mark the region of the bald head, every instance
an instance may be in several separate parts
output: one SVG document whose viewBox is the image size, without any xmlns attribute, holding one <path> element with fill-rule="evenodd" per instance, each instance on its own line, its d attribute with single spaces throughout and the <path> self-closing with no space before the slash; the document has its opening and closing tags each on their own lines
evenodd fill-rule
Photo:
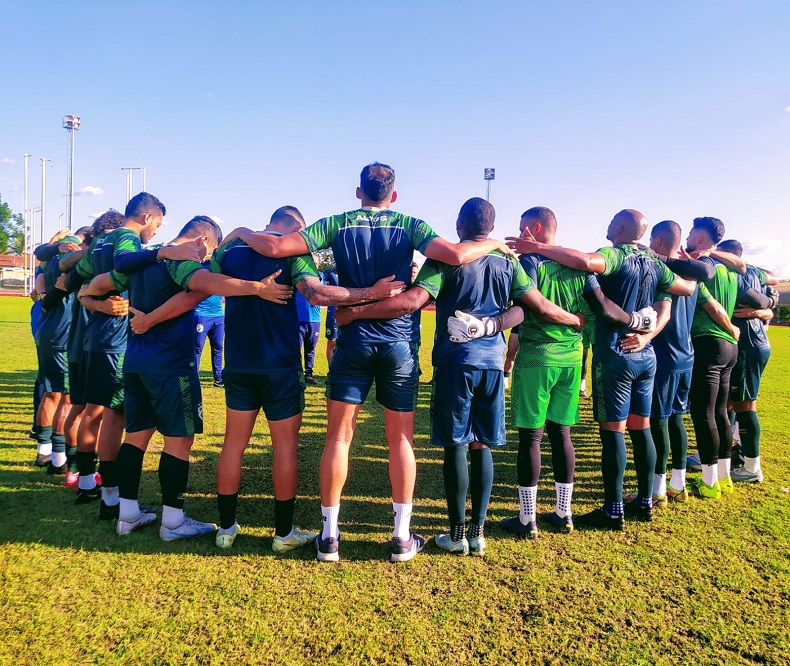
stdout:
<svg viewBox="0 0 790 666">
<path fill-rule="evenodd" d="M 616 245 L 623 244 L 635 243 L 639 241 L 645 233 L 647 229 L 647 221 L 644 215 L 639 211 L 635 209 L 623 209 L 615 215 L 610 224 L 608 229 L 607 238 Z"/>
</svg>

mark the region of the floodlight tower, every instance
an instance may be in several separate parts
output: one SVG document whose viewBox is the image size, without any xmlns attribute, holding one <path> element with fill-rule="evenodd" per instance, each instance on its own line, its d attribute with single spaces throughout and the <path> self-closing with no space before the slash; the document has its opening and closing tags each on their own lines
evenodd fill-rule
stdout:
<svg viewBox="0 0 790 666">
<path fill-rule="evenodd" d="M 44 236 L 45 219 L 46 209 L 46 170 L 47 162 L 55 162 L 51 159 L 42 157 L 40 160 L 42 168 L 41 193 L 41 204 L 40 208 L 41 212 L 40 225 L 40 233 L 39 242 L 43 244 Z"/>
<path fill-rule="evenodd" d="M 145 191 L 146 183 L 146 167 L 125 167 L 120 170 L 126 171 L 126 193 L 127 203 L 132 197 L 133 175 L 133 171 L 137 170 L 142 171 L 143 186 L 141 191 Z"/>
<path fill-rule="evenodd" d="M 63 120 L 63 127 L 69 131 L 69 144 L 67 174 L 67 220 L 68 228 L 72 231 L 73 185 L 74 161 L 75 139 L 75 131 L 80 128 L 80 117 L 72 114 L 66 114 Z"/>
<path fill-rule="evenodd" d="M 486 182 L 486 200 L 490 202 L 490 187 L 491 183 L 495 178 L 495 168 L 484 168 L 484 179 Z"/>
</svg>

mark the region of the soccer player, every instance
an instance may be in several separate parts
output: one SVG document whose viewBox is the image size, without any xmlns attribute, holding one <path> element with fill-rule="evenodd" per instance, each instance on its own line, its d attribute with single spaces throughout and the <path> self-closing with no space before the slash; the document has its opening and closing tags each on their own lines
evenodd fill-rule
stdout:
<svg viewBox="0 0 790 666">
<path fill-rule="evenodd" d="M 760 423 L 757 412 L 757 399 L 761 377 L 770 356 L 770 346 L 764 322 L 773 316 L 771 308 L 755 309 L 744 305 L 739 300 L 732 321 L 739 331 L 737 360 L 732 372 L 730 388 L 730 398 L 739 428 L 745 466 L 730 471 L 733 482 L 760 482 L 764 480 L 760 459 Z M 739 290 L 752 289 L 758 292 L 776 280 L 758 268 L 747 264 L 746 273 L 739 277 Z M 729 240 L 718 243 L 718 250 L 731 253 L 741 258 L 743 250 L 741 243 L 736 240 Z"/>
<path fill-rule="evenodd" d="M 304 375 L 305 383 L 314 386 L 318 383 L 313 376 L 313 371 L 315 359 L 315 353 L 320 333 L 320 306 L 312 304 L 298 291 L 295 296 L 299 324 L 298 335 L 304 358 Z"/>
<path fill-rule="evenodd" d="M 648 343 L 642 350 L 630 351 L 621 348 L 621 342 L 628 331 L 600 317 L 596 318 L 595 345 L 593 356 L 593 409 L 602 441 L 602 470 L 604 489 L 604 503 L 602 507 L 577 518 L 577 523 L 599 528 L 624 530 L 623 478 L 626 462 L 625 431 L 627 427 L 633 445 L 638 484 L 638 500 L 628 506 L 631 514 L 639 520 L 652 521 L 652 480 L 656 453 L 649 427 L 649 418 L 656 362 L 652 347 Z M 537 253 L 571 268 L 597 273 L 602 293 L 625 311 L 634 311 L 651 306 L 657 292 L 665 291 L 682 295 L 692 294 L 695 284 L 674 275 L 666 266 L 638 247 L 638 242 L 646 231 L 647 223 L 642 213 L 632 209 L 625 209 L 616 214 L 608 226 L 607 237 L 613 244 L 592 254 L 519 238 L 507 239 L 512 247 L 523 253 Z"/>
<path fill-rule="evenodd" d="M 197 368 L 199 371 L 202 352 L 207 338 L 208 339 L 211 351 L 212 373 L 215 387 L 222 388 L 222 360 L 225 331 L 225 324 L 222 297 L 218 295 L 212 295 L 201 302 L 195 309 L 195 347 Z"/>
<path fill-rule="evenodd" d="M 189 472 L 189 455 L 196 433 L 201 433 L 203 420 L 201 394 L 191 333 L 194 325 L 194 310 L 190 308 L 177 317 L 152 327 L 146 333 L 131 335 L 123 362 L 124 402 L 127 435 L 116 460 L 121 507 L 115 533 L 125 535 L 156 520 L 156 515 L 137 504 L 144 453 L 156 429 L 163 435 L 165 443 L 159 464 L 159 475 L 163 504 L 160 539 L 168 541 L 206 534 L 216 529 L 216 525 L 198 521 L 186 516 L 183 510 Z M 111 291 L 130 291 L 130 308 L 149 313 L 183 291 L 203 292 L 194 296 L 193 306 L 209 294 L 270 297 L 269 283 L 236 280 L 212 274 L 196 261 L 173 261 L 166 259 L 127 275 L 117 270 L 98 276 L 80 292 L 80 297 L 99 296 Z M 197 242 L 202 262 L 215 249 L 222 235 L 218 225 L 209 217 L 197 216 L 187 223 L 170 246 Z"/>
<path fill-rule="evenodd" d="M 429 259 L 423 267 L 412 289 L 387 301 L 338 311 L 338 322 L 344 324 L 362 318 L 392 317 L 416 311 L 435 298 L 437 309 L 436 337 L 433 352 L 434 378 L 431 412 L 432 420 L 432 442 L 444 448 L 443 472 L 451 532 L 436 537 L 437 546 L 453 553 L 485 554 L 484 526 L 493 479 L 491 447 L 505 445 L 504 390 L 503 355 L 505 351 L 505 339 L 503 333 L 470 339 L 468 344 L 454 344 L 448 329 L 448 320 L 462 311 L 482 324 L 477 329 L 485 329 L 489 319 L 496 319 L 505 312 L 511 301 L 520 301 L 550 321 L 580 329 L 583 323 L 581 319 L 542 297 L 523 269 L 512 257 L 494 252 L 458 268 Z M 494 226 L 495 209 L 483 199 L 474 198 L 467 201 L 460 210 L 456 226 L 462 242 L 480 241 L 488 237 Z M 465 534 L 465 506 L 470 477 L 467 467 L 467 448 L 471 463 L 471 493 L 472 511 L 469 532 Z"/>
<path fill-rule="evenodd" d="M 339 560 L 339 535 L 338 520 L 342 491 L 347 475 L 349 450 L 360 406 L 364 402 L 375 378 L 377 400 L 384 406 L 386 438 L 389 446 L 389 466 L 395 516 L 390 559 L 396 562 L 411 560 L 423 547 L 425 539 L 412 533 L 410 527 L 416 466 L 412 447 L 414 416 L 418 384 L 417 365 L 410 341 L 412 321 L 409 316 L 389 320 L 354 322 L 340 333 L 329 373 L 327 391 L 328 424 L 326 441 L 319 472 L 323 525 L 322 535 L 316 541 L 319 561 Z M 503 244 L 495 240 L 454 244 L 438 237 L 424 221 L 389 210 L 398 197 L 394 185 L 395 175 L 392 167 L 374 162 L 362 170 L 356 194 L 362 208 L 319 220 L 300 233 L 277 237 L 241 229 L 234 231 L 229 237 L 239 237 L 261 254 L 274 257 L 295 256 L 331 247 L 337 264 L 339 282 L 342 287 L 363 288 L 387 276 L 403 282 L 408 281 L 415 248 L 428 257 L 454 265 L 467 263 L 495 249 L 506 249 Z"/>
</svg>

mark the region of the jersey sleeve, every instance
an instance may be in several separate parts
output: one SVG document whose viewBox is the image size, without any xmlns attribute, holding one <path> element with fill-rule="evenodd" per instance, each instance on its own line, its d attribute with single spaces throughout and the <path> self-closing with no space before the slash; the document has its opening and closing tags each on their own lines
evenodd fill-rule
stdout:
<svg viewBox="0 0 790 666">
<path fill-rule="evenodd" d="M 440 292 L 444 282 L 444 265 L 440 262 L 430 259 L 428 259 L 423 265 L 413 284 L 423 289 L 435 300 Z"/>
<path fill-rule="evenodd" d="M 665 291 L 657 291 L 654 299 L 656 302 L 661 301 L 671 301 L 672 299 L 671 294 Z"/>
<path fill-rule="evenodd" d="M 314 252 L 331 247 L 342 225 L 343 215 L 335 215 L 318 220 L 299 233 L 304 239 L 310 251 Z"/>
<path fill-rule="evenodd" d="M 166 259 L 165 264 L 172 279 L 185 291 L 189 291 L 189 283 L 193 275 L 198 271 L 204 269 L 203 265 L 194 261 L 175 261 Z"/>
<path fill-rule="evenodd" d="M 603 247 L 596 252 L 603 257 L 605 264 L 605 269 L 602 275 L 608 275 L 614 272 L 620 268 L 623 262 L 623 256 L 621 252 L 617 251 L 617 249 L 612 247 Z"/>
<path fill-rule="evenodd" d="M 142 248 L 140 236 L 130 229 L 120 228 L 114 232 L 113 245 L 113 257 L 114 261 L 118 256 L 128 252 L 139 252 Z"/>
<path fill-rule="evenodd" d="M 98 237 L 93 240 L 88 250 L 79 261 L 75 267 L 75 272 L 84 280 L 91 280 L 95 275 L 92 260 L 92 253 L 95 247 Z"/>
<path fill-rule="evenodd" d="M 129 284 L 129 279 L 128 274 L 114 270 L 109 273 L 110 280 L 115 288 L 118 292 L 123 292 L 128 290 Z"/>
<path fill-rule="evenodd" d="M 510 299 L 515 302 L 527 293 L 531 291 L 535 288 L 537 281 L 532 279 L 525 270 L 520 262 L 511 257 L 510 260 L 513 264 L 514 270 L 511 282 L 510 295 Z"/>
<path fill-rule="evenodd" d="M 289 262 L 291 275 L 291 283 L 293 287 L 300 281 L 309 277 L 320 277 L 312 256 L 309 254 L 289 258 Z"/>
<path fill-rule="evenodd" d="M 406 232 L 413 248 L 423 254 L 428 245 L 438 236 L 428 224 L 422 220 L 409 217 L 406 222 L 405 227 Z"/>
<path fill-rule="evenodd" d="M 755 271 L 758 277 L 761 286 L 767 286 L 768 276 L 765 271 L 757 267 L 752 267 Z"/>
<path fill-rule="evenodd" d="M 524 254 L 519 257 L 519 263 L 526 274 L 531 281 L 536 284 L 538 283 L 538 271 L 539 259 L 538 255 L 532 254 Z"/>
<path fill-rule="evenodd" d="M 600 288 L 597 278 L 595 273 L 586 273 L 585 280 L 584 288 L 584 292 L 588 292 Z"/>
<path fill-rule="evenodd" d="M 658 279 L 656 289 L 656 293 L 667 290 L 673 286 L 679 277 L 672 272 L 666 264 L 654 258 L 654 261 L 658 270 Z"/>
<path fill-rule="evenodd" d="M 712 296 L 707 286 L 703 283 L 699 283 L 698 287 L 698 291 L 697 304 L 704 305 L 712 300 Z"/>
</svg>

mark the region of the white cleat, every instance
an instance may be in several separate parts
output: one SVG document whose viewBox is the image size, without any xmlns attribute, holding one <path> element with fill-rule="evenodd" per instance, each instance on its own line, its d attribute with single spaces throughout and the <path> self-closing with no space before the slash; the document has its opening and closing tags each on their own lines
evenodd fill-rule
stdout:
<svg viewBox="0 0 790 666">
<path fill-rule="evenodd" d="M 155 513 L 145 512 L 140 511 L 137 519 L 133 521 L 123 521 L 119 519 L 116 524 L 116 534 L 120 536 L 129 534 L 141 527 L 149 524 L 155 521 L 157 517 Z"/>
<path fill-rule="evenodd" d="M 160 538 L 166 542 L 208 534 L 217 530 L 217 525 L 213 523 L 206 523 L 198 521 L 186 516 L 184 520 L 177 528 L 170 529 L 162 525 L 160 528 Z"/>
</svg>

